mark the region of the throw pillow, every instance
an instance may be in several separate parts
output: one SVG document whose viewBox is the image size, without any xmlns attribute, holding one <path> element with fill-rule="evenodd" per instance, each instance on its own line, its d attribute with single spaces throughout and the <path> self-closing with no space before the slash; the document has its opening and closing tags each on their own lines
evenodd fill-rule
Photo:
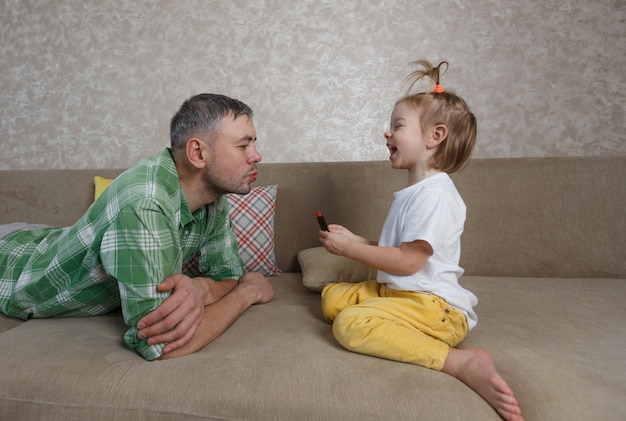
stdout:
<svg viewBox="0 0 626 421">
<path fill-rule="evenodd" d="M 248 195 L 227 194 L 230 209 L 229 213 L 232 220 L 239 247 L 239 254 L 243 261 L 246 271 L 253 271 L 260 272 L 267 276 L 273 276 L 281 273 L 275 261 L 274 219 L 277 190 L 277 185 L 253 187 Z M 95 187 L 94 202 L 113 181 L 96 175 L 94 179 Z M 185 263 L 183 273 L 199 275 L 197 268 L 197 257 Z"/>
<path fill-rule="evenodd" d="M 230 215 L 232 220 L 239 246 L 239 253 L 247 271 L 261 272 L 266 276 L 272 276 L 281 273 L 275 261 L 275 250 L 274 227 L 275 205 L 278 186 L 273 185 L 253 187 L 247 195 L 227 194 L 230 209 Z"/>
<path fill-rule="evenodd" d="M 320 292 L 327 284 L 335 282 L 359 282 L 369 280 L 375 280 L 377 276 L 377 270 L 363 264 L 341 256 L 333 255 L 321 246 L 308 249 L 302 250 L 298 252 L 297 256 L 302 272 L 304 286 L 309 289 L 316 292 Z"/>
<path fill-rule="evenodd" d="M 94 179 L 95 188 L 94 197 L 94 201 L 98 199 L 98 198 L 106 189 L 113 181 L 112 179 L 107 179 L 99 176 L 95 176 Z"/>
</svg>

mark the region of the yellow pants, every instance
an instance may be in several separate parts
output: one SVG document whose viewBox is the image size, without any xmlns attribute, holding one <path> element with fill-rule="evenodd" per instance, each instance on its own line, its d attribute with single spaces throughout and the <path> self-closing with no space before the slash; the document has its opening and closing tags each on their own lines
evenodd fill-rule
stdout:
<svg viewBox="0 0 626 421">
<path fill-rule="evenodd" d="M 387 359 L 411 363 L 438 370 L 442 369 L 451 346 L 455 346 L 462 341 L 468 331 L 465 315 L 460 311 L 453 308 L 443 299 L 435 295 L 390 289 L 374 280 L 357 283 L 330 283 L 322 290 L 322 309 L 324 317 L 333 324 L 333 333 L 339 344 L 352 351 Z"/>
</svg>

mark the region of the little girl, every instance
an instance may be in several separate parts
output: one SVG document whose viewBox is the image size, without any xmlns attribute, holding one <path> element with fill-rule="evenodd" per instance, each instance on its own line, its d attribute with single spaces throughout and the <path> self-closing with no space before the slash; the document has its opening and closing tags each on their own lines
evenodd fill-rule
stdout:
<svg viewBox="0 0 626 421">
<path fill-rule="evenodd" d="M 377 243 L 352 233 L 342 225 L 330 224 L 327 231 L 320 231 L 320 241 L 329 252 L 358 261 L 378 270 L 377 280 L 354 283 L 331 283 L 322 290 L 322 310 L 325 318 L 333 324 L 333 334 L 341 345 L 352 351 L 388 359 L 416 364 L 445 372 L 458 378 L 478 393 L 506 420 L 522 420 L 520 408 L 509 386 L 496 370 L 492 356 L 483 349 L 454 349 L 478 322 L 473 307 L 478 303 L 475 295 L 458 284 L 463 271 L 459 265 L 461 239 L 467 208 L 448 174 L 461 170 L 469 161 L 476 139 L 476 120 L 463 99 L 443 89 L 439 82 L 441 63 L 436 67 L 423 60 L 414 63 L 423 67 L 409 74 L 409 93 L 397 102 L 391 116 L 390 128 L 384 135 L 389 152 L 392 168 L 408 171 L 408 186 L 397 192 Z M 410 92 L 415 83 L 425 76 L 433 80 L 434 90 L 415 94 Z"/>
</svg>

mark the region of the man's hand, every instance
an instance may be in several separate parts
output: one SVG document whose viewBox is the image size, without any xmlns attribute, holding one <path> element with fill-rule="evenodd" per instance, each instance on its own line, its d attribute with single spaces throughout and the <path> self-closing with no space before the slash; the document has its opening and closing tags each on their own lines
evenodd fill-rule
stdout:
<svg viewBox="0 0 626 421">
<path fill-rule="evenodd" d="M 152 345 L 160 343 L 173 343 L 180 347 L 189 341 L 195 333 L 202 319 L 205 303 L 212 299 L 210 290 L 206 282 L 202 282 L 198 279 L 192 279 L 182 274 L 175 274 L 165 279 L 157 288 L 159 292 L 173 291 L 171 295 L 156 309 L 141 319 L 137 325 L 139 339 L 148 339 L 148 344 Z"/>
<path fill-rule="evenodd" d="M 272 300 L 274 293 L 269 280 L 259 272 L 246 272 L 239 280 L 238 288 L 245 294 L 250 294 L 251 300 L 252 300 L 250 304 L 263 304 Z"/>
</svg>

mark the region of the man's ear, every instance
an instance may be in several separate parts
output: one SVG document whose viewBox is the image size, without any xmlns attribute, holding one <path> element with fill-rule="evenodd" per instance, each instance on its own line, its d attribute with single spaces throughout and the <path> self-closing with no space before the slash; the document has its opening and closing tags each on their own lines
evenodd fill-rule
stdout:
<svg viewBox="0 0 626 421">
<path fill-rule="evenodd" d="M 435 147 L 442 143 L 448 136 L 448 130 L 447 126 L 443 124 L 440 124 L 435 126 L 432 130 L 430 139 L 428 143 L 429 148 Z"/>
<path fill-rule="evenodd" d="M 188 140 L 186 144 L 186 153 L 189 164 L 195 168 L 200 169 L 206 167 L 207 157 L 207 150 L 208 148 L 205 142 L 197 138 L 193 137 Z"/>
</svg>

